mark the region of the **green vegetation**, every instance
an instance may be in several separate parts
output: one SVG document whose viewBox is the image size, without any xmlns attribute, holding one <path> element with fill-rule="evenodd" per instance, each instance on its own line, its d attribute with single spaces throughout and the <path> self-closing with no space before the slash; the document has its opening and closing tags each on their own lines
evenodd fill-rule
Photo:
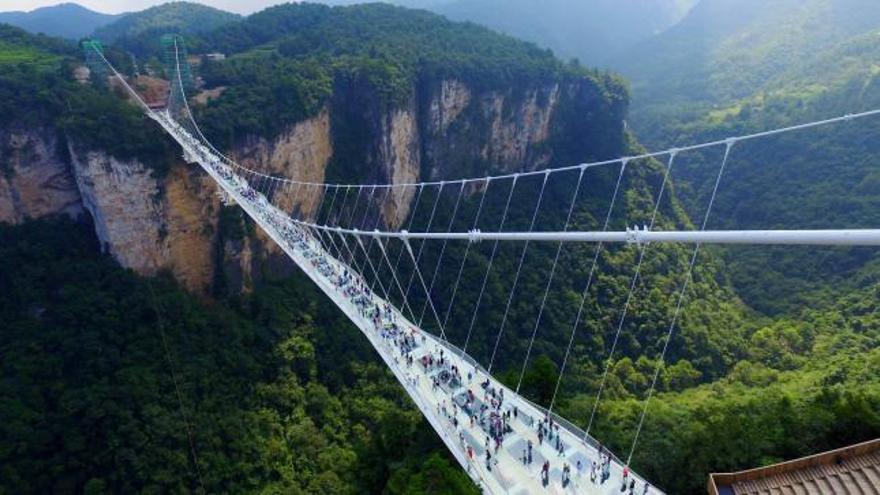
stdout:
<svg viewBox="0 0 880 495">
<path fill-rule="evenodd" d="M 176 154 L 168 141 L 156 127 L 147 121 L 140 110 L 126 101 L 121 93 L 112 93 L 72 81 L 72 73 L 78 52 L 75 46 L 55 39 L 32 35 L 12 26 L 0 26 L 0 129 L 8 129 L 15 126 L 52 127 L 65 139 L 69 137 L 75 145 L 106 152 L 120 159 L 139 159 L 160 174 L 164 173 Z"/>
<path fill-rule="evenodd" d="M 198 120 L 204 131 L 216 145 L 229 146 L 246 136 L 261 136 L 270 137 L 276 135 L 287 125 L 298 122 L 317 114 L 332 93 L 333 79 L 327 67 L 312 60 L 300 61 L 283 58 L 270 53 L 257 53 L 235 58 L 225 63 L 207 63 L 202 69 L 202 75 L 213 85 L 227 87 L 220 99 L 210 103 L 207 108 L 199 108 Z"/>
<path fill-rule="evenodd" d="M 34 48 L 7 43 L 2 43 L 0 46 L 0 65 L 24 64 L 41 65 L 51 65 L 59 59 Z"/>
<path fill-rule="evenodd" d="M 633 122 L 640 138 L 657 148 L 766 130 L 880 107 L 877 60 L 880 55 L 880 40 L 876 27 L 880 21 L 880 3 L 862 0 L 829 1 L 821 0 L 775 2 L 714 0 L 701 3 L 681 24 L 657 37 L 622 62 L 634 81 Z M 872 228 L 879 224 L 880 198 L 875 187 L 878 141 L 868 138 L 880 130 L 878 119 L 870 119 L 736 145 L 717 201 L 714 228 Z M 761 249 L 730 249 L 726 254 L 734 287 L 747 304 L 770 315 L 790 312 L 804 305 L 824 306 L 865 278 L 877 278 L 875 251 L 848 249 Z M 681 195 L 691 214 L 702 214 L 721 157 L 716 153 L 682 155 L 676 175 Z"/>
<path fill-rule="evenodd" d="M 426 9 L 445 16 L 451 20 L 473 22 L 550 49 L 561 59 L 577 58 L 588 66 L 605 66 L 614 55 L 657 32 L 664 30 L 680 19 L 697 0 L 592 0 L 588 1 L 546 0 L 539 2 L 531 0 L 389 0 L 388 3 L 419 9 Z M 359 0 L 328 0 L 329 4 L 367 3 Z"/>
<path fill-rule="evenodd" d="M 102 256 L 86 227 L 58 220 L 0 230 L 0 317 L 8 327 L 0 336 L 3 397 L 0 413 L 2 491 L 125 492 L 196 491 L 200 488 L 162 342 L 165 338 L 179 381 L 206 492 L 365 493 L 460 493 L 474 490 L 415 410 L 350 325 L 302 278 L 267 282 L 252 295 L 230 297 L 219 269 L 212 302 L 198 302 L 168 278 L 140 279 Z M 880 434 L 880 330 L 876 314 L 880 266 L 871 250 L 761 250 L 703 250 L 634 460 L 634 468 L 671 493 L 702 493 L 707 472 L 747 468 L 856 441 Z M 211 138 L 226 147 L 253 135 L 269 138 L 287 125 L 313 115 L 334 98 L 341 98 L 333 132 L 343 131 L 329 175 L 355 182 L 376 171 L 358 169 L 372 116 L 414 101 L 440 79 L 456 77 L 478 90 L 499 90 L 515 96 L 524 88 L 549 82 L 586 81 L 576 95 L 563 95 L 551 142 L 553 165 L 640 152 L 641 148 L 621 127 L 629 95 L 618 77 L 560 63 L 549 52 L 475 26 L 450 23 L 435 15 L 380 5 L 341 8 L 293 3 L 193 36 L 193 45 L 230 53 L 230 60 L 199 67 L 209 86 L 225 86 L 222 96 L 197 110 Z M 673 124 L 650 132 L 651 142 L 690 142 L 797 122 L 879 104 L 876 81 L 877 37 L 867 32 L 845 35 L 870 20 L 847 17 L 794 51 L 802 61 L 791 72 L 775 70 L 794 33 L 812 24 L 821 8 L 804 17 L 791 16 L 771 35 L 763 32 L 786 12 L 768 8 L 771 22 L 750 18 L 749 4 L 718 0 L 703 3 L 732 9 L 724 16 L 698 9 L 684 25 L 683 47 L 698 51 L 699 33 L 759 33 L 760 49 L 738 48 L 694 72 L 667 64 L 678 89 L 662 106 L 639 105 L 637 127 L 652 125 L 651 111 L 670 112 Z M 737 144 L 717 204 L 712 227 L 877 226 L 875 159 L 878 124 L 845 125 L 836 131 L 774 138 L 764 145 Z M 173 147 L 123 98 L 68 81 L 74 48 L 10 29 L 0 30 L 0 60 L 10 60 L 0 77 L 0 126 L 53 124 L 81 145 L 167 167 Z M 620 455 L 626 455 L 689 257 L 684 246 L 650 246 L 593 433 Z M 580 425 L 587 421 L 637 256 L 636 248 L 623 246 L 604 251 L 557 402 L 560 413 Z M 550 401 L 594 247 L 566 245 L 523 381 L 523 393 L 545 405 Z M 517 384 L 555 245 L 531 244 L 494 369 L 507 383 Z M 657 227 L 690 227 L 703 206 L 720 157 L 710 152 L 681 158 Z M 485 365 L 490 359 L 522 244 L 499 247 L 468 350 Z M 612 229 L 647 219 L 663 173 L 659 162 L 630 163 Z M 463 343 L 493 245 L 474 245 L 446 331 L 453 343 Z M 600 229 L 617 171 L 611 167 L 589 171 L 570 228 Z M 546 227 L 560 227 L 577 174 L 561 174 L 550 180 L 539 220 Z M 541 178 L 520 181 L 506 228 L 527 229 Z M 254 230 L 237 209 L 223 209 L 218 227 L 221 240 L 243 240 Z M 495 229 L 508 186 L 495 182 L 488 193 L 482 230 Z M 486 163 L 464 159 L 448 168 L 454 176 L 486 173 Z M 461 206 L 458 230 L 470 229 L 479 197 L 471 196 Z M 456 190 L 447 187 L 435 224 L 446 225 Z M 437 297 L 446 302 L 456 271 L 440 270 Z M 426 224 L 433 192 L 426 192 L 412 230 Z M 168 19 L 131 31 L 152 41 Z M 450 243 L 444 259 L 460 261 L 465 246 Z M 754 51 L 744 70 L 722 62 Z M 434 267 L 440 252 L 428 244 L 422 266 Z M 730 83 L 699 79 L 700 73 L 737 76 Z M 699 19 L 729 22 L 718 28 L 699 24 Z M 426 302 L 411 293 L 413 308 Z M 411 276 L 404 261 L 400 279 Z M 436 325 L 428 309 L 425 326 Z M 707 60 L 688 51 L 688 60 Z"/>
<path fill-rule="evenodd" d="M 660 377 L 662 394 L 655 396 L 635 456 L 635 468 L 671 493 L 703 493 L 707 472 L 737 470 L 776 462 L 876 437 L 880 432 L 880 375 L 878 369 L 880 330 L 876 308 L 880 277 L 876 250 L 862 249 L 739 247 L 715 251 L 735 296 L 759 312 L 736 324 L 740 339 L 719 375 L 706 384 L 704 367 L 672 356 Z M 875 64 L 880 51 L 876 29 L 880 14 L 877 2 L 809 0 L 776 2 L 705 0 L 677 26 L 621 58 L 620 63 L 633 78 L 633 122 L 639 136 L 657 148 L 700 142 L 876 108 L 880 103 Z M 872 119 L 735 145 L 715 206 L 710 228 L 788 228 L 877 227 L 880 199 L 874 186 L 880 122 Z M 629 451 L 644 396 L 654 365 L 649 355 L 614 362 L 609 387 L 611 401 L 601 405 L 595 433 L 621 455 Z M 722 157 L 719 150 L 679 155 L 674 176 L 682 205 L 692 218 L 702 215 Z M 575 392 L 564 402 L 562 412 L 568 418 L 588 418 L 595 395 Z M 724 332 L 714 322 L 694 341 L 701 352 Z M 704 317 L 686 307 L 681 332 Z M 723 314 L 701 302 L 692 303 L 712 314 Z"/>
<path fill-rule="evenodd" d="M 119 268 L 110 258 L 101 255 L 90 225 L 57 220 L 33 222 L 21 227 L 0 226 L 0 318 L 5 323 L 0 338 L 0 391 L 5 399 L 0 404 L 0 491 L 11 493 L 53 492 L 57 493 L 184 492 L 358 494 L 367 493 L 478 493 L 450 457 L 436 454 L 442 445 L 385 369 L 375 359 L 366 340 L 302 277 L 271 284 L 253 295 L 225 304 L 204 304 L 184 292 L 167 276 L 147 280 Z M 189 428 L 198 464 L 197 470 L 190 452 Z M 180 386 L 184 412 L 179 409 L 175 387 Z"/>
<path fill-rule="evenodd" d="M 172 1 L 139 12 L 128 14 L 113 22 L 95 30 L 92 36 L 108 44 L 114 44 L 140 57 L 159 54 L 159 38 L 164 34 L 172 34 L 191 35 L 209 31 L 242 18 L 238 15 L 196 3 L 181 1 Z"/>
<path fill-rule="evenodd" d="M 341 88 L 349 88 L 362 98 L 373 101 L 379 111 L 411 102 L 421 84 L 452 78 L 467 82 L 474 90 L 493 89 L 499 90 L 567 79 L 590 77 L 602 85 L 604 77 L 575 65 L 566 65 L 554 58 L 551 52 L 471 24 L 454 23 L 434 14 L 380 4 L 335 8 L 314 4 L 288 4 L 270 8 L 196 38 L 193 42 L 195 46 L 236 55 L 226 62 L 205 64 L 201 72 L 208 86 L 228 86 L 227 92 L 204 109 L 201 120 L 206 124 L 208 134 L 226 146 L 250 134 L 272 136 L 283 126 L 313 115 Z"/>
<path fill-rule="evenodd" d="M 868 51 L 858 52 L 876 44 L 876 28 L 880 19 L 880 5 L 870 0 L 780 0 L 771 4 L 757 0 L 708 0 L 699 3 L 679 24 L 619 57 L 616 67 L 633 80 L 634 100 L 633 120 L 642 138 L 654 144 L 658 138 L 677 137 L 673 128 L 702 118 L 711 111 L 734 106 L 740 100 L 766 96 L 779 91 L 803 99 L 803 104 L 809 104 L 809 94 L 818 94 L 853 81 L 851 76 L 871 72 L 876 60 Z M 861 43 L 853 44 L 854 40 L 863 36 Z"/>
<path fill-rule="evenodd" d="M 804 309 L 796 315 L 769 322 L 748 336 L 748 353 L 732 369 L 726 377 L 713 383 L 677 392 L 663 393 L 654 397 L 634 459 L 635 469 L 671 493 L 703 493 L 707 473 L 739 470 L 798 457 L 874 438 L 880 435 L 880 322 L 875 308 L 880 286 L 875 282 L 835 301 L 827 310 Z M 644 404 L 640 393 L 637 397 L 621 397 L 601 405 L 595 431 L 615 452 L 624 455 L 629 451 L 639 414 Z M 569 400 L 562 412 L 568 418 L 588 417 L 595 396 L 585 394 Z M 648 367 L 636 362 L 633 372 L 615 367 L 615 375 L 627 382 L 645 382 Z M 673 379 L 676 365 L 665 369 L 663 381 Z"/>
</svg>

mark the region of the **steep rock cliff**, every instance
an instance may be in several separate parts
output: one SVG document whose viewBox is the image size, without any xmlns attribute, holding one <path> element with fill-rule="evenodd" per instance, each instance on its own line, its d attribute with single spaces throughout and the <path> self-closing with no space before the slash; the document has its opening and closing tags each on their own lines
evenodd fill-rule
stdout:
<svg viewBox="0 0 880 495">
<path fill-rule="evenodd" d="M 50 129 L 30 129 L 20 128 L 0 133 L 0 222 L 19 223 L 28 219 L 41 217 L 50 214 L 61 212 L 75 216 L 83 210 L 75 180 L 63 152 L 59 152 L 58 136 Z"/>
<path fill-rule="evenodd" d="M 491 171 L 534 170 L 567 158 L 558 152 L 572 142 L 589 141 L 589 134 L 605 126 L 621 130 L 625 102 L 604 102 L 594 83 L 586 79 L 504 90 L 478 90 L 456 79 L 418 83 L 408 101 L 389 106 L 366 84 L 339 85 L 323 109 L 316 116 L 288 126 L 275 136 L 250 136 L 229 151 L 239 162 L 252 169 L 305 182 L 378 183 L 400 184 L 476 175 Z M 246 235 L 231 235 L 225 230 L 215 184 L 196 167 L 177 162 L 160 178 L 138 160 L 120 160 L 101 150 L 90 149 L 60 137 L 53 129 L 29 129 L 2 133 L 2 175 L 0 179 L 0 221 L 15 223 L 49 214 L 89 212 L 103 247 L 125 266 L 147 275 L 169 268 L 187 288 L 206 294 L 222 280 L 225 291 L 245 291 L 264 276 L 288 273 L 294 268 L 259 229 L 249 229 Z M 313 216 L 324 191 L 315 186 L 283 184 L 274 189 L 275 202 L 287 210 Z M 408 219 L 416 193 L 415 188 L 394 188 L 389 195 L 374 194 L 372 201 L 383 200 L 383 224 L 397 229 Z M 588 145 L 577 145 L 575 153 L 587 154 Z"/>
<path fill-rule="evenodd" d="M 104 248 L 123 265 L 145 274 L 153 274 L 163 268 L 171 269 L 182 283 L 192 289 L 200 292 L 209 288 L 213 275 L 211 257 L 216 221 L 216 199 L 212 193 L 214 187 L 207 178 L 181 164 L 175 165 L 165 177 L 157 178 L 137 160 L 121 161 L 100 151 L 83 151 L 71 145 L 72 168 L 84 208 L 90 213 L 98 236 Z"/>
</svg>

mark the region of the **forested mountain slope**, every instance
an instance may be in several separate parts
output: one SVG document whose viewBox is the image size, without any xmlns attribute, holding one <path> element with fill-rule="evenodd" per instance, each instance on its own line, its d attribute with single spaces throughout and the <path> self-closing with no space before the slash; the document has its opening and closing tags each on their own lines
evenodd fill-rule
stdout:
<svg viewBox="0 0 880 495">
<path fill-rule="evenodd" d="M 74 3 L 62 3 L 54 6 L 38 8 L 28 12 L 13 11 L 5 12 L 0 12 L 0 23 L 6 23 L 24 29 L 29 32 L 61 37 L 75 40 L 89 35 L 95 30 L 120 18 L 122 15 L 112 15 L 93 11 Z"/>
<path fill-rule="evenodd" d="M 769 2 L 754 0 L 704 0 L 699 3 L 675 26 L 635 47 L 615 60 L 615 67 L 632 79 L 635 104 L 633 118 L 635 124 L 649 139 L 671 126 L 664 118 L 670 117 L 681 123 L 700 117 L 700 112 L 728 105 L 738 100 L 780 90 L 819 91 L 818 84 L 831 85 L 853 75 L 853 71 L 870 70 L 871 55 L 867 46 L 852 46 L 834 66 L 826 65 L 833 55 L 863 35 L 870 39 L 880 24 L 880 5 L 870 0 L 784 0 Z M 868 65 L 861 68 L 846 64 L 857 56 Z M 843 74 L 833 69 L 848 69 Z"/>
<path fill-rule="evenodd" d="M 91 36 L 107 43 L 112 43 L 142 57 L 158 53 L 160 36 L 169 33 L 189 35 L 210 31 L 218 27 L 242 19 L 239 15 L 227 12 L 197 3 L 182 1 L 173 1 L 127 15 L 94 31 Z"/>
<path fill-rule="evenodd" d="M 850 282 L 851 292 L 840 296 L 829 294 L 819 308 L 804 307 L 791 315 L 770 320 L 749 336 L 746 353 L 725 378 L 707 384 L 655 395 L 633 459 L 643 474 L 671 493 L 704 493 L 707 473 L 736 471 L 791 459 L 875 438 L 880 434 L 880 324 L 877 308 L 880 286 L 877 277 Z M 623 397 L 600 406 L 596 431 L 617 453 L 629 452 L 642 404 Z M 653 370 L 646 362 L 637 362 L 615 367 L 616 380 L 645 383 Z M 588 414 L 594 397 L 585 395 L 571 399 L 562 414 L 572 418 Z M 662 378 L 673 382 L 687 378 L 685 371 L 667 367 Z"/>
<path fill-rule="evenodd" d="M 876 80 L 880 50 L 880 3 L 860 0 L 823 0 L 767 2 L 704 0 L 681 23 L 623 57 L 618 62 L 633 79 L 633 109 L 631 123 L 640 137 L 657 148 L 753 132 L 880 107 L 880 83 Z M 877 118 L 737 145 L 720 193 L 716 226 L 730 228 L 797 228 L 876 227 L 879 198 L 876 189 L 879 142 L 873 138 L 880 128 Z M 760 249 L 731 249 L 732 275 L 739 292 L 750 305 L 771 313 L 795 309 L 803 304 L 825 304 L 829 290 L 848 291 L 850 281 L 868 276 L 874 250 L 808 249 Z M 715 164 L 702 158 L 681 162 L 678 182 L 691 211 L 697 211 L 704 205 L 714 177 Z"/>
<path fill-rule="evenodd" d="M 424 8 L 443 15 L 453 20 L 474 22 L 553 50 L 556 55 L 565 60 L 575 58 L 590 66 L 607 67 L 614 55 L 676 23 L 697 0 L 593 0 L 587 1 L 553 0 L 536 1 L 530 0 L 393 0 L 392 3 L 413 8 Z M 334 0 L 326 3 L 339 4 L 363 3 L 356 0 Z"/>
<path fill-rule="evenodd" d="M 364 494 L 440 493 L 476 493 L 467 476 L 438 452 L 443 446 L 355 328 L 303 278 L 273 282 L 252 295 L 222 304 L 201 302 L 181 289 L 169 276 L 143 279 L 101 255 L 90 225 L 59 219 L 38 221 L 16 227 L 0 226 L 0 317 L 4 323 L 0 338 L 3 401 L 0 405 L 0 490 L 10 493 L 119 493 L 128 492 Z"/>
</svg>

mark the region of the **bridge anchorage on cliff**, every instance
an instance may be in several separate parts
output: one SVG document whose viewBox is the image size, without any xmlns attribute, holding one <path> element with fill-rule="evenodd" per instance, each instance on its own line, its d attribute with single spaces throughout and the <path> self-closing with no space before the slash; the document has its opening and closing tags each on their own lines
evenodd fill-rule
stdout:
<svg viewBox="0 0 880 495">
<path fill-rule="evenodd" d="M 150 117 L 182 147 L 185 160 L 199 165 L 218 185 L 222 193 L 240 206 L 364 334 L 462 467 L 485 493 L 620 493 L 622 484 L 635 484 L 636 493 L 663 493 L 657 488 L 645 489 L 646 480 L 629 470 L 656 385 L 687 297 L 702 244 L 746 244 L 880 246 L 880 230 L 771 230 L 709 231 L 707 227 L 728 160 L 738 143 L 876 116 L 879 110 L 652 153 L 551 169 L 475 178 L 399 184 L 332 184 L 299 180 L 245 167 L 221 153 L 204 137 L 189 106 L 185 89 L 192 87 L 179 36 L 162 38 L 172 88 L 167 109 L 151 109 L 106 59 L 99 44 L 83 44 L 92 59 L 102 62 Z M 652 382 L 642 401 L 626 458 L 617 458 L 590 435 L 595 427 L 613 358 L 642 276 L 646 252 L 668 243 L 690 245 L 668 326 L 661 331 Z M 611 329 L 613 333 L 595 399 L 576 424 L 555 413 L 560 386 L 572 358 L 578 333 L 593 310 L 587 303 L 601 267 L 601 256 L 618 244 L 631 246 L 634 265 L 627 294 Z M 545 311 L 561 263 L 581 251 L 565 251 L 569 247 L 588 246 L 578 304 L 573 306 L 553 394 L 544 405 L 535 404 L 519 394 L 540 333 L 549 318 Z M 698 150 L 717 150 L 719 160 L 714 185 L 698 230 L 656 230 L 669 206 L 664 200 L 670 174 L 677 157 Z M 546 282 L 538 295 L 522 362 L 504 384 L 491 373 L 502 359 L 504 330 L 519 316 L 517 290 L 530 249 L 548 249 L 550 262 L 538 275 Z M 621 220 L 615 209 L 628 181 L 627 170 L 650 167 L 660 180 L 647 218 L 640 227 L 612 230 Z M 478 315 L 490 309 L 484 304 L 499 249 L 513 252 L 512 281 L 498 322 L 479 337 Z M 595 184 L 607 186 L 596 230 L 577 230 L 590 188 Z M 475 300 L 463 300 L 460 292 L 469 260 L 479 268 Z M 480 338 L 488 359 L 479 361 L 469 354 Z M 449 318 L 459 308 L 466 314 Z M 594 462 L 597 480 L 591 480 Z"/>
</svg>

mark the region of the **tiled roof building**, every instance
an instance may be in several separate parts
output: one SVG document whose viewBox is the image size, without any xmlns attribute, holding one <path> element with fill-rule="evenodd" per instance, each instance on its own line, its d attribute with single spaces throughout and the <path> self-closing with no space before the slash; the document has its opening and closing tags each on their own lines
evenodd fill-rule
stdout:
<svg viewBox="0 0 880 495">
<path fill-rule="evenodd" d="M 765 467 L 734 473 L 715 473 L 710 475 L 708 490 L 710 495 L 812 495 L 817 494 L 868 495 L 880 495 L 880 438 L 855 445 Z"/>
</svg>

